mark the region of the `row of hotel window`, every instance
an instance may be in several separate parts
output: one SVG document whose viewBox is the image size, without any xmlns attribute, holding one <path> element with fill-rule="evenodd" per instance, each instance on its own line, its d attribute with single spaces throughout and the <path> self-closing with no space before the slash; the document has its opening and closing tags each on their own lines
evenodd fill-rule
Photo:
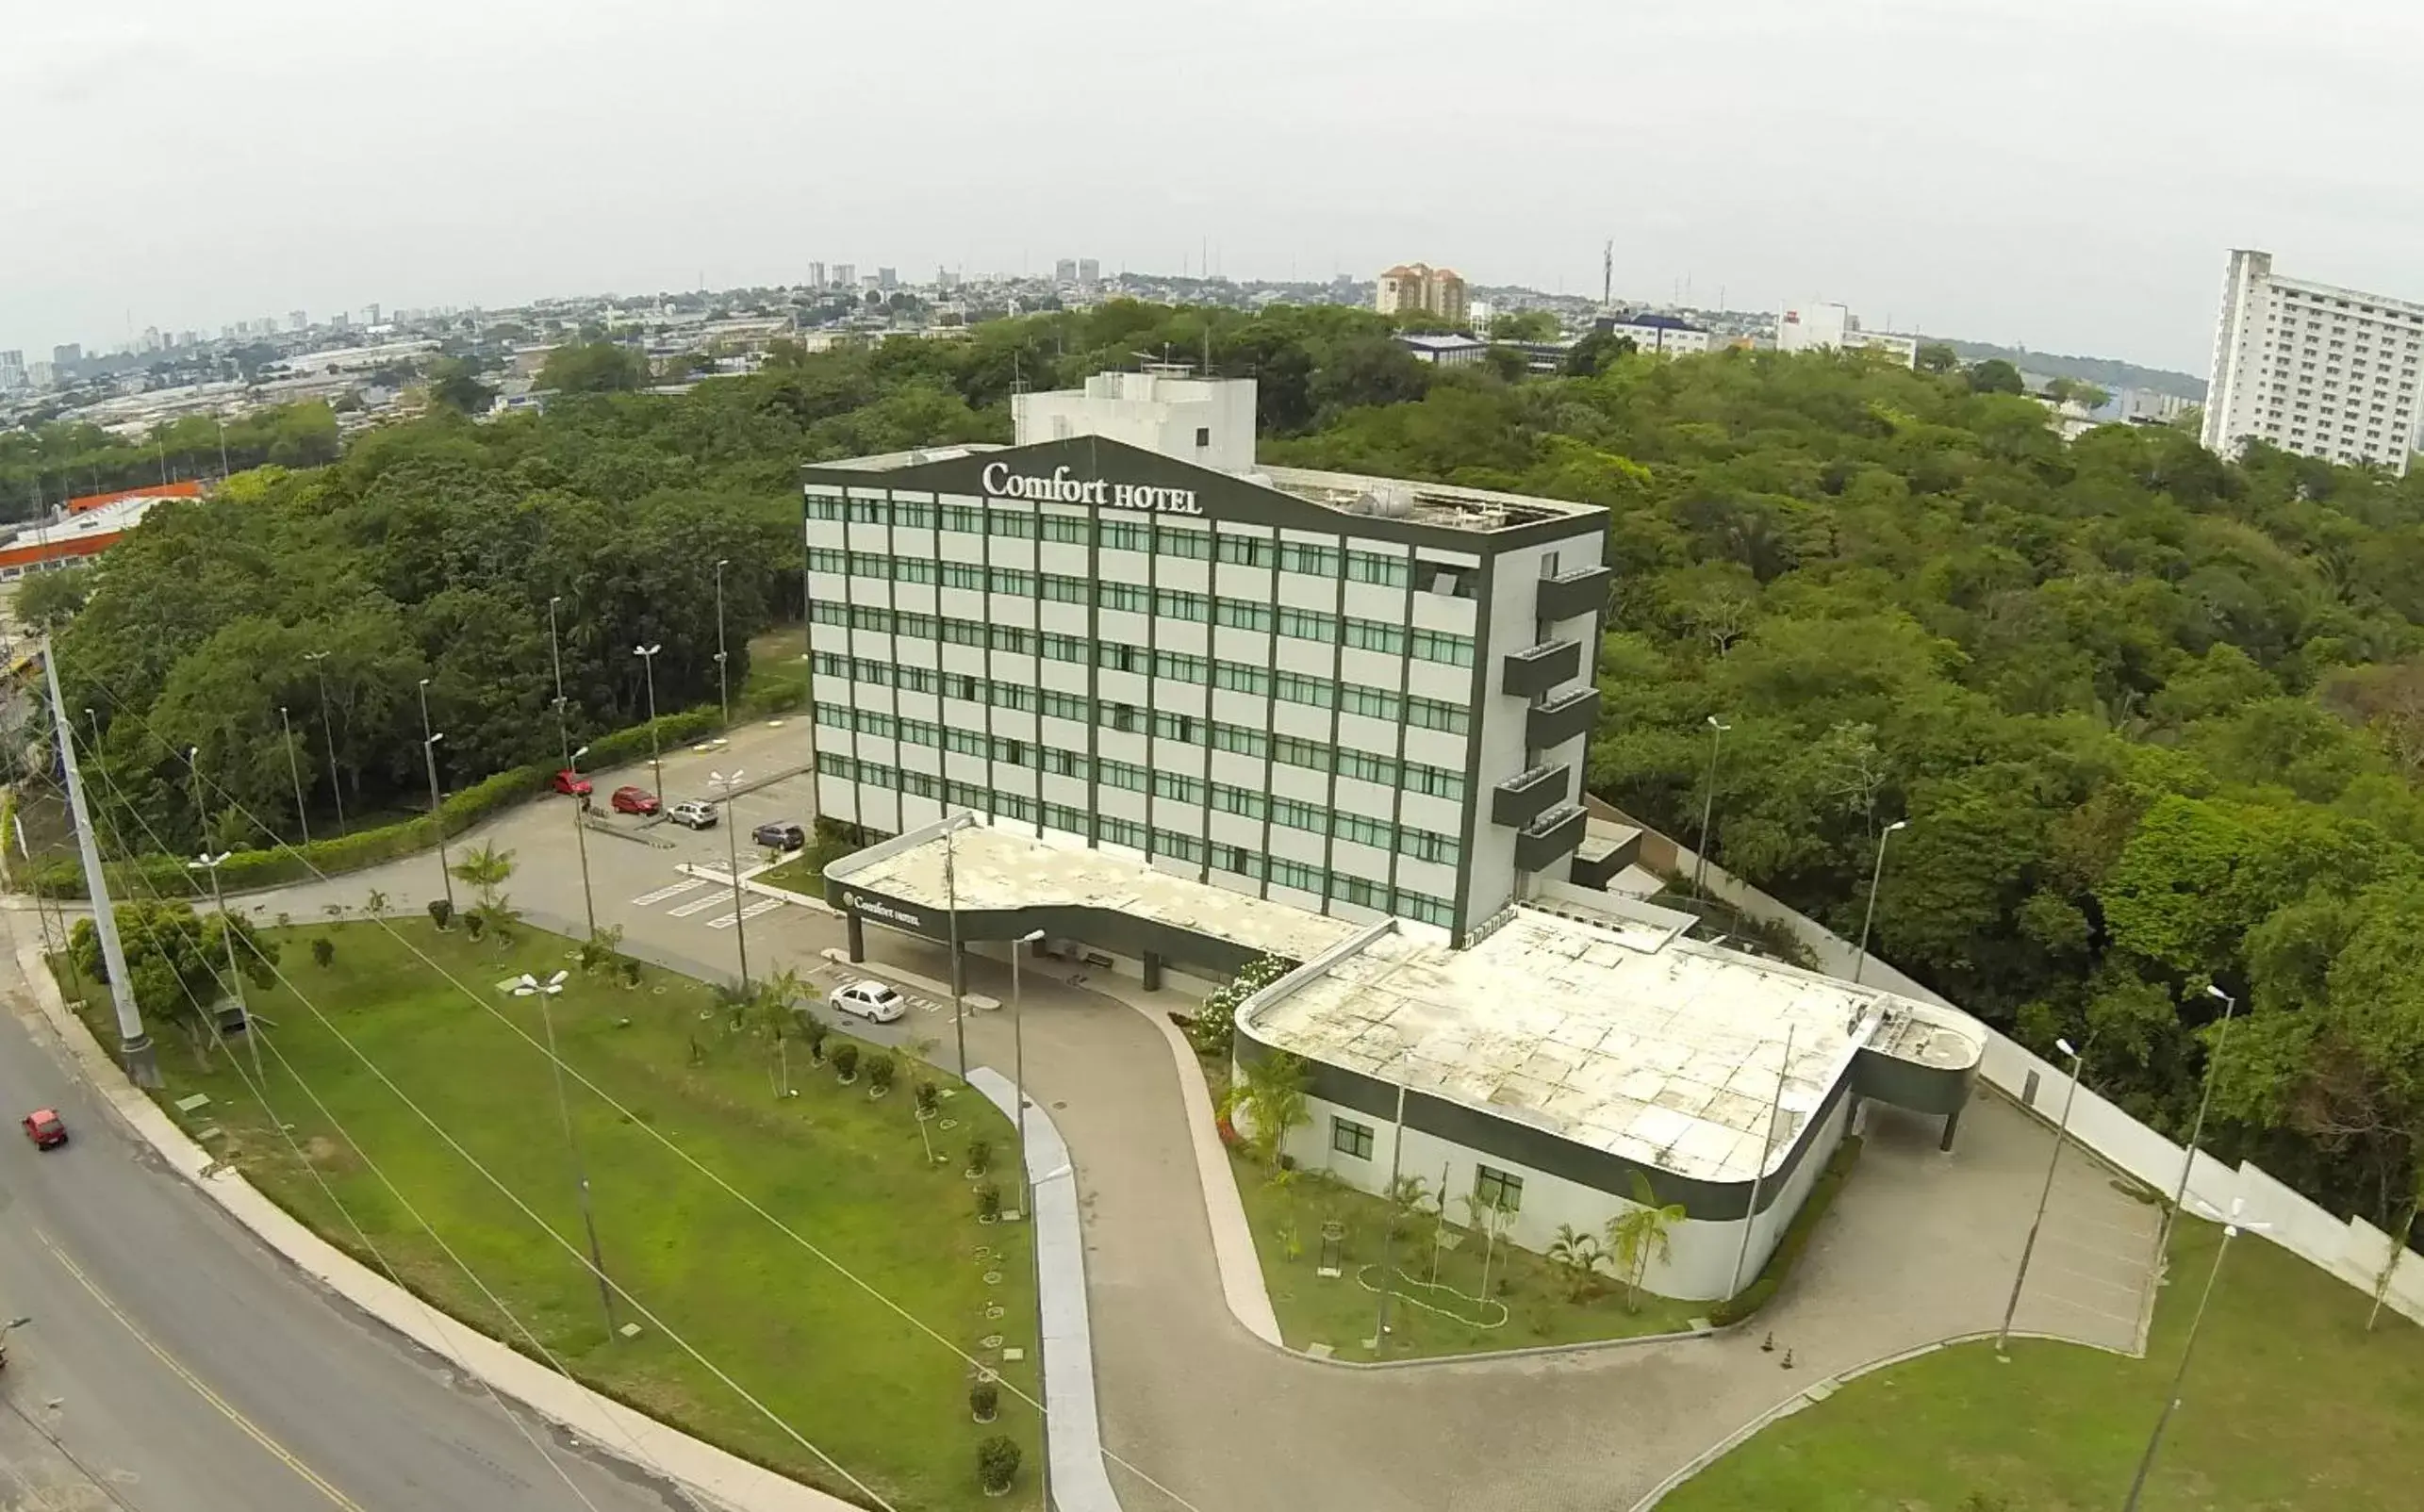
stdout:
<svg viewBox="0 0 2424 1512">
<path fill-rule="evenodd" d="M 1025 796 L 821 751 L 816 762 L 820 775 L 938 800 L 947 805 L 1040 826 L 1097 844 L 1114 845 L 1277 885 L 1444 928 L 1454 927 L 1454 906 L 1444 900 L 1368 878 L 1271 856 L 1244 846 L 1208 842 L 1204 837 L 1159 829 Z"/>
<path fill-rule="evenodd" d="M 1080 604 L 1098 601 L 1103 607 L 1146 611 L 1149 595 L 1142 585 L 1092 580 L 1072 575 L 962 562 L 818 548 L 807 553 L 812 570 L 866 578 L 995 592 Z M 1363 552 L 1348 552 L 1349 560 L 1403 567 L 1402 560 Z M 1333 548 L 1281 546 L 1281 554 L 1296 553 L 1338 555 Z M 1381 582 L 1377 569 L 1347 574 L 1351 581 Z M 1205 614 L 1163 608 L 1162 613 L 1201 620 Z M 1171 601 L 1202 600 L 1203 595 L 1175 594 Z"/>
<path fill-rule="evenodd" d="M 1152 767 L 919 720 L 819 703 L 815 715 L 820 726 L 942 749 L 1193 804 L 1390 849 L 1421 860 L 1455 865 L 1460 847 L 1457 838 L 1221 783 L 1206 781 L 1164 767 Z M 1461 774 L 1441 768 L 1212 722 L 1157 715 L 1157 734 L 1199 743 L 1208 731 L 1215 748 L 1389 786 L 1460 802 L 1464 785 Z"/>
<path fill-rule="evenodd" d="M 1520 1210 L 1524 1182 L 1521 1176 L 1482 1164 L 1476 1165 L 1474 1197 L 1476 1204 L 1509 1215 Z M 1334 1114 L 1331 1121 L 1332 1150 L 1366 1161 L 1374 1158 L 1375 1131 L 1374 1126 Z"/>
<path fill-rule="evenodd" d="M 1469 731 L 1470 716 L 1465 707 L 1446 701 L 1350 684 L 1228 661 L 1158 650 L 1146 659 L 1131 647 L 1106 647 L 1130 655 L 1108 666 L 1194 684 L 1209 682 L 1221 688 L 1460 735 Z M 815 665 L 817 674 L 915 692 L 934 694 L 1030 713 L 1046 713 L 1133 732 L 1145 729 L 1146 711 L 1108 698 L 1097 702 L 1098 715 L 1089 715 L 1084 698 L 963 673 L 818 651 Z"/>
<path fill-rule="evenodd" d="M 986 509 L 979 506 L 864 499 L 848 501 L 811 494 L 806 506 L 811 520 L 889 524 L 900 527 L 1081 544 L 1200 560 L 1212 560 L 1335 578 L 1403 587 L 1410 581 L 1411 559 L 1401 555 L 1278 540 L 1271 534 L 1226 525 L 1209 529 L 1148 520 L 1093 519 L 1087 516 Z M 851 566 L 848 570 L 879 577 L 889 574 L 879 566 Z M 853 562 L 882 562 L 881 554 L 853 552 Z"/>
<path fill-rule="evenodd" d="M 1366 649 L 1459 666 L 1473 665 L 1473 637 L 1427 630 L 1411 630 L 1385 622 L 1166 590 L 1150 596 L 1149 608 L 1167 616 L 1199 621 L 1209 618 L 1223 625 Z M 844 605 L 821 600 L 813 605 L 813 618 L 819 623 L 1029 654 L 1042 653 L 1046 658 L 1140 670 L 1146 652 L 1141 648 L 1094 642 L 1085 638 L 994 623 L 864 605 Z M 1104 583 L 1104 607 L 1133 607 L 1143 612 L 1149 605 L 1146 590 L 1130 587 L 1134 602 L 1113 602 L 1112 590 L 1128 586 Z"/>
</svg>

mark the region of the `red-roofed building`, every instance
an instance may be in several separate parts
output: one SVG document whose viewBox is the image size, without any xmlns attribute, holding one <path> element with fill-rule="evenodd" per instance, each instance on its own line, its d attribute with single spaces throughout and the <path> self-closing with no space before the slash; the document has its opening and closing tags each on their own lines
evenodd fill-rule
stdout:
<svg viewBox="0 0 2424 1512">
<path fill-rule="evenodd" d="M 110 504 L 140 499 L 199 499 L 203 492 L 202 481 L 197 479 L 74 497 L 65 503 L 66 514 L 73 516 Z"/>
</svg>

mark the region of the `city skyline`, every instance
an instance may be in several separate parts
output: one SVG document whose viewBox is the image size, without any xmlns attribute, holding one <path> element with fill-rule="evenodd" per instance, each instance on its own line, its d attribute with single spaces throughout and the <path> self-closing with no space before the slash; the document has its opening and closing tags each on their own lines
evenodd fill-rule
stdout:
<svg viewBox="0 0 2424 1512">
<path fill-rule="evenodd" d="M 2335 25 L 2244 4 L 2156 3 L 2119 15 L 2065 3 L 1999 17 L 1898 0 L 1860 7 L 1746 0 L 1722 14 L 1617 15 L 1536 3 L 1492 14 L 1510 76 L 1525 71 L 1525 39 L 1556 38 L 1557 58 L 1669 56 L 1680 66 L 1628 74 L 1624 89 L 1508 89 L 1481 114 L 1405 84 L 1437 63 L 1440 27 L 1479 29 L 1466 9 L 1413 0 L 1426 24 L 1376 29 L 1251 0 L 1190 44 L 1194 76 L 1220 82 L 1217 107 L 1170 113 L 1159 132 L 1104 132 L 1103 107 L 1162 67 L 1098 0 L 1066 6 L 1056 26 L 960 7 L 933 18 L 955 41 L 925 60 L 920 111 L 894 111 L 885 80 L 833 65 L 808 90 L 730 90 L 711 111 L 610 109 L 585 80 L 716 78 L 744 19 L 761 57 L 820 57 L 815 19 L 710 6 L 670 29 L 639 7 L 437 8 L 406 35 L 315 21 L 283 0 L 254 0 L 204 14 L 144 0 L 100 21 L 61 10 L 21 19 L 0 87 L 33 116 L 77 123 L 10 180 L 9 223 L 53 229 L 0 247 L 0 331 L 27 352 L 157 326 L 207 329 L 272 309 L 515 303 L 550 292 L 795 283 L 810 258 L 1039 271 L 1081 252 L 1110 270 L 1214 263 L 1232 277 L 1364 276 L 1416 256 L 1489 284 L 1596 292 L 1601 242 L 1614 238 L 1618 288 L 1756 308 L 1835 299 L 1895 325 L 2201 371 L 2211 350 L 2214 257 L 2228 246 L 2267 246 L 2347 286 L 2399 289 L 2417 210 L 2363 171 L 2351 139 L 2396 140 L 2423 109 L 2385 85 L 2424 20 L 2380 4 L 2342 6 Z M 1011 176 L 966 147 L 1003 78 L 1073 77 L 1078 88 L 1020 91 L 1020 121 L 1036 144 L 1084 144 L 1064 171 Z M 111 107 L 120 87 L 147 78 L 202 78 L 262 109 L 196 114 L 164 153 L 153 119 Z M 2254 88 L 2267 98 L 2267 129 L 2225 158 L 2192 151 L 2212 99 Z M 769 193 L 767 162 L 815 160 L 814 191 Z M 146 233 L 105 237 L 94 195 L 103 186 Z M 405 116 L 377 107 L 387 78 L 414 81 Z M 263 118 L 322 123 L 322 129 L 262 133 Z M 1398 148 L 1409 130 L 1432 139 L 1421 155 Z M 536 153 L 546 173 L 498 172 Z"/>
</svg>

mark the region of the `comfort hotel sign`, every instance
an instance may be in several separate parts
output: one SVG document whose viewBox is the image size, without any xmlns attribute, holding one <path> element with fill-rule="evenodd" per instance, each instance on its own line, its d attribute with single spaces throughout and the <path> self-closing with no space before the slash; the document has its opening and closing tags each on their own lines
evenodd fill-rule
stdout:
<svg viewBox="0 0 2424 1512">
<path fill-rule="evenodd" d="M 1057 467 L 1048 474 L 1013 472 L 1008 463 L 995 462 L 985 465 L 981 476 L 981 488 L 989 496 L 1035 501 L 1051 501 L 1160 514 L 1200 516 L 1206 512 L 1195 489 L 1113 482 L 1100 478 L 1080 478 L 1066 466 Z"/>
</svg>

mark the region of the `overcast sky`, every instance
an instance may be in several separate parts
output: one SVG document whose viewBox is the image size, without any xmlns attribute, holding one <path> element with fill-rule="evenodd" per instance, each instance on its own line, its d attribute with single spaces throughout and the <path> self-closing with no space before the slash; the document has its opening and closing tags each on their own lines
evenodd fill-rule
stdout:
<svg viewBox="0 0 2424 1512">
<path fill-rule="evenodd" d="M 2408 0 L 981 0 L 837 5 L 722 0 L 422 0 L 403 8 L 310 0 L 0 0 L 0 87 L 12 138 L 0 199 L 0 348 L 115 343 L 146 325 L 204 329 L 288 310 L 513 303 L 543 294 L 796 282 L 810 259 L 932 271 L 1046 269 L 1061 255 L 1153 271 L 1201 264 L 1238 278 L 1370 274 L 1400 259 L 1451 264 L 1476 282 L 1596 290 L 1602 240 L 1613 238 L 1618 295 L 1744 307 L 1834 298 L 1879 324 L 2205 371 L 2226 249 L 2262 246 L 2297 274 L 2424 300 L 2424 178 L 2413 167 L 2424 128 L 2424 10 Z"/>
</svg>

